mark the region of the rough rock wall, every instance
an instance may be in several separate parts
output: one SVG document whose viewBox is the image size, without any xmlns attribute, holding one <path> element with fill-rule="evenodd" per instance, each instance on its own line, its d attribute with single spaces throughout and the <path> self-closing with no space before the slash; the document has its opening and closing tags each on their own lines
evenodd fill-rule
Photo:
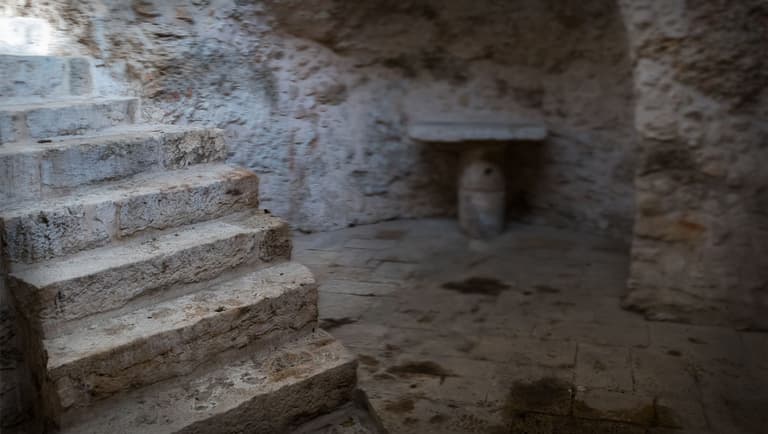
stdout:
<svg viewBox="0 0 768 434">
<path fill-rule="evenodd" d="M 768 173 L 768 38 L 768 4 L 765 0 L 721 1 L 683 1 L 623 0 L 621 6 L 627 25 L 634 57 L 635 92 L 637 100 L 635 125 L 641 139 L 636 178 L 637 211 L 633 237 L 630 288 L 626 306 L 648 312 L 649 316 L 660 319 L 679 319 L 701 322 L 733 321 L 745 327 L 768 327 Z"/>
<path fill-rule="evenodd" d="M 328 229 L 393 218 L 452 214 L 455 210 L 456 156 L 406 139 L 404 127 L 410 119 L 463 118 L 546 122 L 555 134 L 544 146 L 520 146 L 509 152 L 510 204 L 513 217 L 603 231 L 627 237 L 632 219 L 632 181 L 631 72 L 621 18 L 614 0 L 562 1 L 370 0 L 268 0 L 257 2 L 226 0 L 121 1 L 111 0 L 100 2 L 77 1 L 37 4 L 20 1 L 11 13 L 42 16 L 52 22 L 61 41 L 57 46 L 60 53 L 73 50 L 101 59 L 117 81 L 131 83 L 130 91 L 144 98 L 147 119 L 175 123 L 201 123 L 224 128 L 232 145 L 231 159 L 261 174 L 264 206 L 307 230 Z"/>
</svg>

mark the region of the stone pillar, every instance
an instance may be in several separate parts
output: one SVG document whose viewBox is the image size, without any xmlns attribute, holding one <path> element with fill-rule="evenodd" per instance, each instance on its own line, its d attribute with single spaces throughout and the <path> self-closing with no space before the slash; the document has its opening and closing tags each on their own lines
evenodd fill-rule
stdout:
<svg viewBox="0 0 768 434">
<path fill-rule="evenodd" d="M 491 238 L 503 232 L 505 223 L 506 191 L 506 184 L 501 164 L 503 155 L 503 145 L 476 145 L 462 152 L 461 156 L 458 195 L 458 210 L 460 226 L 466 234 L 473 238 L 484 239 Z"/>
</svg>

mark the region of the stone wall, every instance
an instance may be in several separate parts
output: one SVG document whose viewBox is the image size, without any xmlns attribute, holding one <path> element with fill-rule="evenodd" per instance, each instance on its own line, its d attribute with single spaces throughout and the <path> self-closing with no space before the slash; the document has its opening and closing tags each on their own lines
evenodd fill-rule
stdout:
<svg viewBox="0 0 768 434">
<path fill-rule="evenodd" d="M 174 123 L 200 123 L 225 129 L 232 147 L 231 159 L 261 174 L 263 205 L 305 230 L 323 230 L 389 219 L 451 214 L 455 212 L 456 155 L 407 140 L 404 127 L 412 119 L 465 118 L 546 122 L 554 137 L 542 146 L 518 146 L 509 155 L 511 217 L 604 232 L 627 238 L 632 220 L 632 180 L 631 71 L 620 14 L 614 0 L 589 0 L 584 2 L 468 0 L 355 1 L 349 0 L 269 0 L 258 2 L 181 0 L 129 1 L 110 0 L 102 2 L 54 2 L 48 5 L 9 6 L 7 13 L 46 17 L 57 34 L 56 52 L 77 52 L 99 59 L 116 83 L 129 83 L 126 91 L 144 97 L 144 115 L 151 120 Z"/>
<path fill-rule="evenodd" d="M 625 306 L 644 311 L 652 318 L 707 322 L 733 322 L 742 327 L 764 328 L 768 326 L 768 173 L 768 76 L 768 4 L 764 0 L 724 1 L 681 1 L 625 0 L 622 5 L 633 52 L 636 98 L 635 125 L 641 139 L 636 177 L 637 210 L 633 236 L 630 290 Z"/>
</svg>

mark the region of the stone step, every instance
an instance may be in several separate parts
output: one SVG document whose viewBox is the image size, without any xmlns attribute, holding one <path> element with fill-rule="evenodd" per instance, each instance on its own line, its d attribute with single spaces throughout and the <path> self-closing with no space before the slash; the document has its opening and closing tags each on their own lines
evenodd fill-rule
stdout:
<svg viewBox="0 0 768 434">
<path fill-rule="evenodd" d="M 327 412 L 350 400 L 356 384 L 356 359 L 326 332 L 319 331 L 283 346 L 274 352 L 248 357 L 227 363 L 188 379 L 176 379 L 115 396 L 81 412 L 69 412 L 61 420 L 64 434 L 101 434 L 111 432 L 126 434 L 216 433 L 221 434 L 248 433 L 283 433 L 305 418 Z"/>
<path fill-rule="evenodd" d="M 258 178 L 252 172 L 220 163 L 195 165 L 175 171 L 143 173 L 117 182 L 85 187 L 68 196 L 46 200 L 19 203 L 0 213 L 5 257 L 12 262 L 31 262 L 49 259 L 104 245 L 146 230 L 159 230 L 216 218 L 234 212 L 256 207 L 258 203 Z"/>
<path fill-rule="evenodd" d="M 91 62 L 86 58 L 73 57 L 7 55 L 3 54 L 0 58 L 0 98 L 37 97 L 55 97 L 73 95 L 85 95 L 90 93 L 92 89 Z"/>
<path fill-rule="evenodd" d="M 310 271 L 302 265 L 288 262 L 279 264 L 221 283 L 215 284 L 201 291 L 132 311 L 126 314 L 98 321 L 79 321 L 72 333 L 45 340 L 43 345 L 47 354 L 47 382 L 50 387 L 44 395 L 55 401 L 48 408 L 59 408 L 64 411 L 72 407 L 84 407 L 114 394 L 192 372 L 198 366 L 227 351 L 249 346 L 249 352 L 268 350 L 315 328 L 317 324 L 317 286 Z"/>
<path fill-rule="evenodd" d="M 177 228 L 157 234 L 148 234 L 109 246 L 85 251 L 66 257 L 29 265 L 16 263 L 11 271 L 8 281 L 20 308 L 32 327 L 44 336 L 49 336 L 61 323 L 120 308 L 143 296 L 172 290 L 175 286 L 207 281 L 238 266 L 253 266 L 290 258 L 290 229 L 282 220 L 255 211 L 243 214 Z"/>
<path fill-rule="evenodd" d="M 119 179 L 147 171 L 182 168 L 194 164 L 225 160 L 227 153 L 222 131 L 198 127 L 138 124 L 114 127 L 87 136 L 64 136 L 43 140 L 41 144 L 36 141 L 15 142 L 0 146 L 0 198 L 5 202 L 47 198 L 67 193 L 72 188 L 91 183 L 113 179 Z"/>
<path fill-rule="evenodd" d="M 72 98 L 42 101 L 25 99 L 4 101 L 0 109 L 0 144 L 31 139 L 44 139 L 52 137 L 68 135 L 77 135 L 114 126 L 135 123 L 138 118 L 139 99 L 130 97 L 98 97 L 96 98 Z"/>
</svg>

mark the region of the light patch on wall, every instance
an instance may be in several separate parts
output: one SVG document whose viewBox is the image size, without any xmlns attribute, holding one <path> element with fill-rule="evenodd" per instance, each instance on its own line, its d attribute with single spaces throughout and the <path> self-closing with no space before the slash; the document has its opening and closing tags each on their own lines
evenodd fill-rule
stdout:
<svg viewBox="0 0 768 434">
<path fill-rule="evenodd" d="M 51 25 L 46 21 L 39 18 L 17 17 L 0 17 L 0 53 L 19 55 L 45 55 L 49 54 L 52 36 Z"/>
</svg>

